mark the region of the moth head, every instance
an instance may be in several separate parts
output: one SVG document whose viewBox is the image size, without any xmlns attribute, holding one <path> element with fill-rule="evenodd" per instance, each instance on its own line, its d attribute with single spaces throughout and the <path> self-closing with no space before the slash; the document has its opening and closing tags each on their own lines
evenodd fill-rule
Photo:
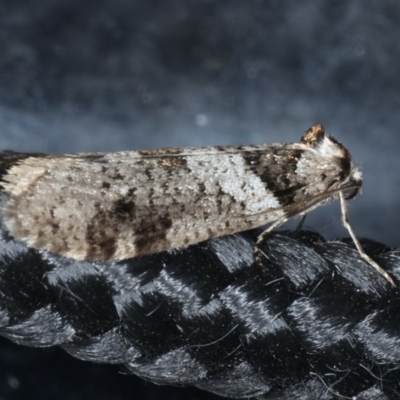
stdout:
<svg viewBox="0 0 400 400">
<path fill-rule="evenodd" d="M 362 182 L 362 175 L 355 165 L 349 152 L 346 148 L 331 135 L 326 135 L 323 126 L 318 124 L 309 128 L 304 134 L 301 139 L 301 143 L 311 148 L 320 154 L 325 158 L 330 159 L 340 167 L 340 173 L 337 181 L 340 182 L 339 189 L 344 191 L 346 200 L 354 198 L 361 190 Z"/>
<path fill-rule="evenodd" d="M 321 154 L 326 157 L 335 157 L 343 159 L 351 159 L 351 155 L 345 147 L 332 136 L 325 134 L 324 127 L 320 124 L 316 124 L 309 128 L 304 134 L 301 139 L 301 143 L 317 151 Z"/>
</svg>

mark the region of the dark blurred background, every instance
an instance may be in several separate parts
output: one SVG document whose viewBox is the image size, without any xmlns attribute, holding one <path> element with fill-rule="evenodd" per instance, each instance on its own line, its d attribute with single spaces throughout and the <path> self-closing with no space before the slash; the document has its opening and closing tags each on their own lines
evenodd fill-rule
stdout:
<svg viewBox="0 0 400 400">
<path fill-rule="evenodd" d="M 393 0 L 268 1 L 262 0 L 201 0 L 130 0 L 43 0 L 36 2 L 25 0 L 0 0 L 0 149 L 48 152 L 108 151 L 153 147 L 298 141 L 304 130 L 318 122 L 348 147 L 364 174 L 364 194 L 350 203 L 350 216 L 355 233 L 395 246 L 400 243 L 397 227 L 400 223 L 400 176 L 398 172 L 400 147 L 400 2 Z M 217 398 L 194 389 L 162 388 L 122 374 L 117 367 L 91 365 L 75 360 L 58 350 L 38 350 L 22 348 L 2 339 L 0 350 L 0 400 L 57 398 L 64 399 L 156 399 L 161 398 L 186 399 Z M 348 235 L 340 225 L 339 206 L 335 204 L 311 213 L 304 226 L 318 230 L 328 238 Z"/>
</svg>

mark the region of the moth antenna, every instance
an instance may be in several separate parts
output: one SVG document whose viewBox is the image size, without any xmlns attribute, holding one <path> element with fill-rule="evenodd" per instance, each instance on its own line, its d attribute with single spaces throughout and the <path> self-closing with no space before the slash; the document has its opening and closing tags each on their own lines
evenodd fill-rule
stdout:
<svg viewBox="0 0 400 400">
<path fill-rule="evenodd" d="M 349 222 L 348 211 L 346 199 L 343 191 L 340 191 L 339 194 L 341 206 L 341 215 L 342 223 L 349 233 L 362 259 L 363 259 L 380 274 L 390 283 L 392 287 L 397 287 L 393 280 L 386 271 L 379 266 L 373 259 L 366 254 L 361 244 L 355 234 Z"/>
</svg>

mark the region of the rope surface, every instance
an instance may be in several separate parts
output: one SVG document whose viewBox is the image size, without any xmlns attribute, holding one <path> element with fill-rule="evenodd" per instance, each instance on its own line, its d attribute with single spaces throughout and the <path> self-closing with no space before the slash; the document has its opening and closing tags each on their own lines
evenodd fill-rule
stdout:
<svg viewBox="0 0 400 400">
<path fill-rule="evenodd" d="M 130 372 L 158 384 L 191 385 L 229 398 L 243 398 L 255 396 L 261 399 L 395 399 L 400 397 L 400 334 L 399 291 L 391 288 L 384 278 L 364 262 L 348 240 L 327 242 L 318 234 L 308 231 L 284 231 L 272 233 L 263 247 L 266 272 L 253 263 L 253 246 L 258 232 L 251 231 L 212 240 L 185 248 L 122 262 L 79 262 L 30 249 L 1 232 L 0 239 L 0 334 L 16 343 L 34 347 L 59 346 L 73 356 L 88 361 L 120 365 Z M 365 249 L 400 285 L 400 254 L 374 241 L 361 241 Z"/>
</svg>

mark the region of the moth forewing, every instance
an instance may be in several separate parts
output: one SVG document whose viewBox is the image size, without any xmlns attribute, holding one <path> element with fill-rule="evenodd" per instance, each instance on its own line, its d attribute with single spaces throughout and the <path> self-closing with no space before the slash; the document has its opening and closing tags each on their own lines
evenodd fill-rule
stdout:
<svg viewBox="0 0 400 400">
<path fill-rule="evenodd" d="M 3 226 L 11 235 L 32 247 L 42 249 L 79 260 L 119 260 L 171 249 L 269 224 L 274 228 L 294 216 L 304 214 L 348 189 L 361 187 L 361 175 L 355 167 L 348 151 L 331 136 L 325 135 L 322 125 L 315 125 L 304 134 L 299 143 L 238 146 L 218 146 L 203 148 L 177 148 L 107 153 L 88 153 L 54 156 L 5 152 L 0 155 L 1 182 L 0 219 Z M 255 245 L 258 250 L 263 237 Z"/>
</svg>

